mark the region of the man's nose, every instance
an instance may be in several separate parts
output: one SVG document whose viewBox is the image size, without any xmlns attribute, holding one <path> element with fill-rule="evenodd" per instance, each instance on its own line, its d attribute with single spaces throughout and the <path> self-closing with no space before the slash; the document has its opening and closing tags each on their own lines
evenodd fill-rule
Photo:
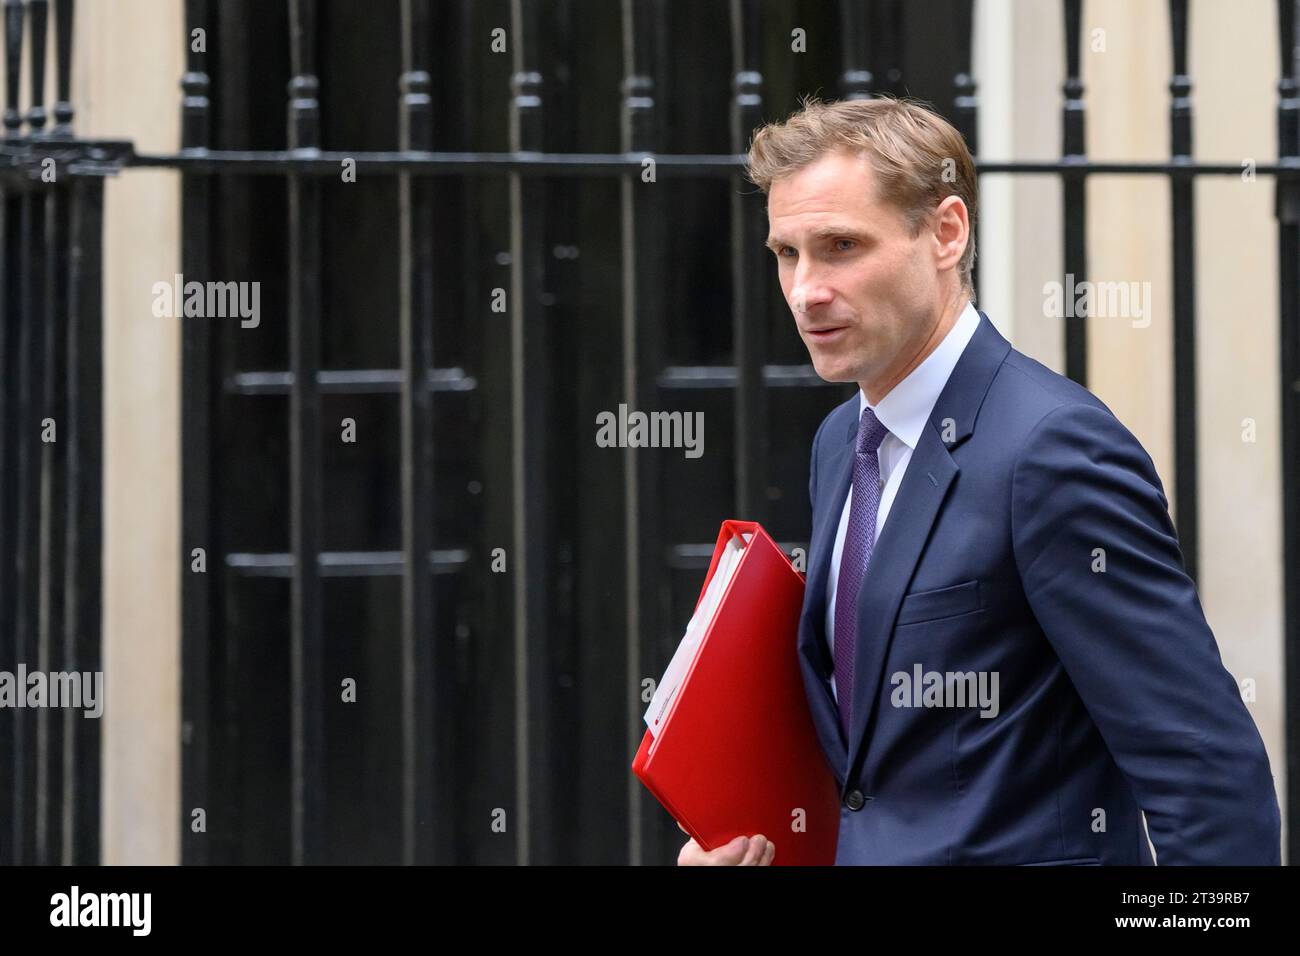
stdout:
<svg viewBox="0 0 1300 956">
<path fill-rule="evenodd" d="M 796 275 L 796 280 L 791 290 L 790 303 L 792 310 L 797 313 L 805 313 L 820 305 L 828 303 L 833 299 L 834 293 L 827 285 L 818 281 L 815 275 Z"/>
</svg>

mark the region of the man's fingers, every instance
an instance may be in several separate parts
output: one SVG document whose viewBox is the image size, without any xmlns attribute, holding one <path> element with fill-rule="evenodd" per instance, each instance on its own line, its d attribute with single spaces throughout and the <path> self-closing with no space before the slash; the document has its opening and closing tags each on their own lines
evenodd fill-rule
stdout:
<svg viewBox="0 0 1300 956">
<path fill-rule="evenodd" d="M 678 865 L 704 865 L 727 866 L 731 865 L 762 866 L 771 865 L 775 852 L 775 844 L 760 834 L 752 837 L 738 836 L 727 844 L 710 851 L 704 851 L 692 837 L 679 852 Z"/>
<path fill-rule="evenodd" d="M 732 866 L 741 864 L 752 844 L 752 839 L 742 836 L 738 836 L 729 843 L 710 852 L 706 855 L 711 865 L 721 865 Z"/>
<path fill-rule="evenodd" d="M 712 866 L 717 865 L 735 865 L 739 863 L 747 848 L 744 837 L 738 837 L 730 843 L 710 851 L 705 851 L 692 837 L 679 852 L 678 865 Z"/>
<path fill-rule="evenodd" d="M 765 855 L 767 843 L 766 838 L 760 834 L 750 838 L 750 843 L 749 848 L 741 865 L 750 866 L 759 865 Z"/>
<path fill-rule="evenodd" d="M 699 859 L 700 849 L 695 841 L 691 838 L 682 848 L 679 854 L 677 862 L 679 866 L 688 865 L 699 865 L 702 861 Z"/>
</svg>

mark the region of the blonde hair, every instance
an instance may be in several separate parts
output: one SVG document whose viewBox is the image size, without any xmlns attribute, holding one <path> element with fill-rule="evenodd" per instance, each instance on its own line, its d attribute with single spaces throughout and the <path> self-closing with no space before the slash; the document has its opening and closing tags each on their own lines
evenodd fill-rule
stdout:
<svg viewBox="0 0 1300 956">
<path fill-rule="evenodd" d="M 951 194 L 962 199 L 968 212 L 970 232 L 957 270 L 964 290 L 973 297 L 973 272 L 978 185 L 974 162 L 961 134 L 941 116 L 916 101 L 894 98 L 859 99 L 825 103 L 811 96 L 801 101 L 801 109 L 782 122 L 763 125 L 753 135 L 746 163 L 746 175 L 766 194 L 775 181 L 793 173 L 831 152 L 842 149 L 865 153 L 873 167 L 880 197 L 899 208 L 914 238 L 936 205 Z"/>
</svg>

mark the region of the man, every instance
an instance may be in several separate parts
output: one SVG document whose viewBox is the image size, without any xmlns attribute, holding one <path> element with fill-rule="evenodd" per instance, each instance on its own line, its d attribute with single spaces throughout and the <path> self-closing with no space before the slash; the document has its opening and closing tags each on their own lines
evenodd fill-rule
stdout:
<svg viewBox="0 0 1300 956">
<path fill-rule="evenodd" d="M 1148 834 L 1160 864 L 1279 864 L 1280 816 L 1267 754 L 1233 678 L 1226 670 L 1182 560 L 1161 482 L 1141 445 L 1094 394 L 1018 352 L 971 303 L 977 178 L 962 136 L 940 117 L 914 103 L 884 99 L 823 104 L 812 100 L 786 122 L 758 130 L 749 153 L 749 177 L 768 194 L 769 245 L 777 259 L 781 285 L 818 374 L 827 381 L 858 383 L 859 393 L 825 417 L 813 440 L 809 487 L 814 519 L 797 652 L 816 729 L 841 792 L 837 864 L 1151 864 Z M 794 834 L 742 837 L 709 853 L 688 841 L 678 862 L 768 864 Z"/>
</svg>

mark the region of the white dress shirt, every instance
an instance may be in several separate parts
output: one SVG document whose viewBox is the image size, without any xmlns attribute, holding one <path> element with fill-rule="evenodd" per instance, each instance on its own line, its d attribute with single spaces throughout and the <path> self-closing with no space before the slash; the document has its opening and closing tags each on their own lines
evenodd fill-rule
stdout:
<svg viewBox="0 0 1300 956">
<path fill-rule="evenodd" d="M 889 430 L 877 450 L 882 488 L 876 520 L 875 535 L 878 539 L 911 457 L 936 403 L 953 369 L 979 324 L 979 314 L 969 301 L 953 327 L 929 355 L 873 407 L 876 418 Z M 828 575 L 825 628 L 832 659 L 834 654 L 836 591 L 842 551 L 849 521 L 852 492 L 852 485 L 846 495 L 833 547 Z M 859 417 L 868 404 L 865 394 L 860 390 Z M 831 679 L 832 694 L 838 700 L 833 673 Z"/>
</svg>

